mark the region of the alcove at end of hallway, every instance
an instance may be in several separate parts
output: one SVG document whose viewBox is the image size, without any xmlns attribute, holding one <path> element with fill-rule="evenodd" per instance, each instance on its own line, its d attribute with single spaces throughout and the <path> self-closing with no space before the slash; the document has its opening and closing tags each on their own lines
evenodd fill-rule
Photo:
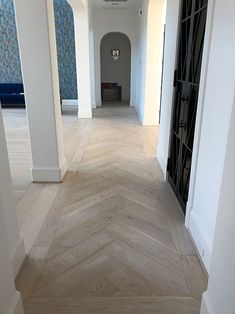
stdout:
<svg viewBox="0 0 235 314">
<path fill-rule="evenodd" d="M 117 105 L 130 105 L 131 101 L 131 90 L 132 86 L 131 81 L 131 44 L 130 40 L 126 34 L 115 32 L 105 34 L 101 40 L 100 49 L 100 54 L 101 58 L 100 62 L 101 66 L 101 85 L 102 105 L 108 104 Z M 113 55 L 116 53 L 118 55 Z"/>
</svg>

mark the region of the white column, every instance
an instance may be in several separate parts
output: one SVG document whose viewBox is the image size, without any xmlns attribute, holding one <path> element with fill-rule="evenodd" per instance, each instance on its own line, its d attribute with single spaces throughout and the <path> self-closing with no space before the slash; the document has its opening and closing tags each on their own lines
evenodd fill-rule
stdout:
<svg viewBox="0 0 235 314">
<path fill-rule="evenodd" d="M 33 0 L 14 0 L 18 35 L 26 100 L 29 129 L 33 163 L 32 172 L 33 182 L 61 182 L 66 171 L 66 161 L 64 156 L 63 137 L 61 117 L 59 87 L 57 59 L 53 1 L 49 0 L 31 1 Z"/>
<path fill-rule="evenodd" d="M 6 228 L 7 235 L 11 262 L 14 276 L 16 276 L 25 258 L 26 253 L 25 252 L 24 243 L 22 238 L 20 238 L 19 233 L 16 212 L 16 205 L 14 200 L 13 193 L 11 178 L 8 156 L 7 148 L 4 129 L 1 108 L 0 110 L 0 172 L 0 196 L 1 206 L 0 210 L 4 211 L 5 216 Z M 0 261 L 4 254 L 0 250 Z M 1 270 L 0 275 L 1 277 Z"/>
<path fill-rule="evenodd" d="M 92 99 L 91 88 L 92 84 L 91 71 L 91 65 L 90 63 L 92 58 L 90 54 L 90 45 L 89 22 L 89 10 L 87 1 L 75 0 L 67 0 L 71 6 L 73 10 L 74 18 L 75 42 L 76 58 L 77 80 L 78 88 L 78 118 L 92 118 Z"/>
<path fill-rule="evenodd" d="M 93 27 L 90 27 L 89 33 L 90 39 L 90 62 L 91 80 L 91 100 L 92 108 L 96 108 L 96 102 L 95 85 L 95 66 L 94 57 L 95 59 L 94 52 L 94 31 Z"/>
<path fill-rule="evenodd" d="M 8 243 L 8 237 L 6 227 L 5 212 L 4 214 L 5 204 L 4 206 L 5 200 L 2 199 L 2 195 L 0 195 L 0 250 L 1 254 L 0 263 L 0 313 L 5 314 L 23 314 L 24 312 L 21 299 L 20 293 L 15 289 L 13 271 L 12 272 L 11 258 Z M 2 132 L 1 135 L 2 137 Z M 2 180 L 2 175 L 1 178 Z"/>
</svg>

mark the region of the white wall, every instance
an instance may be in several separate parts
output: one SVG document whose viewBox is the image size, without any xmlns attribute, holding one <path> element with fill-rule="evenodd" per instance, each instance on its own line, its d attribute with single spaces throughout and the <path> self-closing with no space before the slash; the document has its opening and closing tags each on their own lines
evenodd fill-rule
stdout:
<svg viewBox="0 0 235 314">
<path fill-rule="evenodd" d="M 13 192 L 8 154 L 3 122 L 1 108 L 0 109 L 0 157 L 0 197 L 2 208 L 4 211 L 5 216 L 6 228 L 8 239 L 8 243 L 12 265 L 13 273 L 15 278 L 21 267 L 26 255 L 25 250 L 24 243 L 23 239 L 19 236 L 19 232 L 17 219 L 16 208 L 16 204 L 14 199 Z"/>
<path fill-rule="evenodd" d="M 20 294 L 15 290 L 14 279 L 19 271 L 25 258 L 25 252 L 23 240 L 19 236 L 15 204 L 14 201 L 10 170 L 8 155 L 1 109 L 0 107 L 0 149 L 1 153 L 0 164 L 0 234 L 0 306 L 0 313 L 8 314 L 19 313 L 23 314 L 23 309 Z"/>
<path fill-rule="evenodd" d="M 130 101 L 130 88 L 131 66 L 131 45 L 129 40 L 127 36 L 121 33 L 110 33 L 104 36 L 101 43 L 101 81 L 107 83 L 118 83 L 122 88 L 122 101 Z M 112 49 L 120 49 L 120 57 L 116 62 L 112 57 L 111 53 Z"/>
<path fill-rule="evenodd" d="M 139 40 L 138 51 L 139 55 L 138 60 L 138 75 L 139 79 L 138 84 L 136 109 L 140 119 L 144 125 L 158 125 L 159 121 L 160 100 L 161 90 L 162 59 L 163 51 L 163 40 L 165 17 L 165 0 L 144 0 L 142 4 L 142 15 L 139 19 Z"/>
<path fill-rule="evenodd" d="M 234 59 L 235 49 L 235 2 L 232 0 L 217 0 L 215 3 L 215 12 L 213 24 L 212 36 L 204 102 L 204 106 L 202 118 L 201 133 L 199 145 L 199 151 L 194 192 L 194 196 L 189 221 L 189 228 L 193 236 L 208 271 L 210 272 L 212 248 L 213 248 L 215 229 L 221 186 L 226 148 L 234 94 L 235 76 L 235 63 Z"/>
<path fill-rule="evenodd" d="M 8 243 L 6 227 L 6 223 L 3 210 L 4 206 L 1 201 L 1 196 L 0 198 L 0 248 L 1 252 L 0 269 L 0 313 L 5 314 L 23 314 L 24 312 L 21 298 L 20 293 L 16 291 L 15 287 L 10 254 Z"/>
<path fill-rule="evenodd" d="M 235 314 L 235 247 L 234 245 L 235 233 L 235 165 L 234 161 L 235 157 L 235 94 L 234 92 L 233 105 L 233 109 L 231 117 L 229 134 L 223 171 L 223 176 L 218 207 L 218 212 L 213 250 L 212 261 L 210 271 L 209 282 L 207 291 L 203 296 L 201 314 L 219 314 L 223 313 L 230 314 Z M 229 6 L 234 17 L 235 8 L 230 5 Z M 235 63 L 233 59 L 232 64 L 233 69 L 235 69 Z M 235 53 L 235 45 L 234 45 L 233 53 Z"/>
<path fill-rule="evenodd" d="M 135 107 L 139 117 L 142 122 L 144 118 L 144 105 L 145 97 L 146 75 L 146 66 L 147 44 L 147 30 L 148 10 L 149 0 L 143 0 L 142 6 L 141 11 L 142 9 L 142 14 L 139 18 L 138 31 L 138 49 L 137 72 L 137 76 L 138 80 L 137 81 L 136 98 Z"/>
<path fill-rule="evenodd" d="M 95 87 L 96 93 L 96 105 L 99 106 L 101 105 L 101 79 L 100 56 L 100 47 L 101 41 L 104 35 L 111 32 L 119 32 L 125 34 L 129 39 L 131 43 L 131 96 L 130 102 L 132 106 L 135 105 L 136 87 L 136 75 L 137 53 L 138 26 L 138 14 L 137 10 L 131 10 L 127 9 L 123 10 L 115 9 L 96 9 L 93 13 L 94 36 L 95 50 L 95 77 L 96 83 Z"/>
</svg>

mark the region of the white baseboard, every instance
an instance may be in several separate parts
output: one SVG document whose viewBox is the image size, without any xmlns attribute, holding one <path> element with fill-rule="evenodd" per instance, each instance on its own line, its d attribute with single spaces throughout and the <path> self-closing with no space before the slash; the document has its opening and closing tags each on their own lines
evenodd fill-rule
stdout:
<svg viewBox="0 0 235 314">
<path fill-rule="evenodd" d="M 196 221 L 194 217 L 194 211 L 192 210 L 190 214 L 188 228 L 194 242 L 200 255 L 202 261 L 209 275 L 210 271 L 211 258 L 212 254 L 212 253 L 208 246 L 207 242 L 202 234 L 199 229 Z"/>
<path fill-rule="evenodd" d="M 78 100 L 74 99 L 73 100 L 71 99 L 63 99 L 62 102 L 62 110 L 66 111 L 70 111 L 77 112 L 78 110 Z"/>
<path fill-rule="evenodd" d="M 142 111 L 140 111 L 138 106 L 135 106 L 135 109 L 139 119 L 142 124 L 143 124 L 143 116 L 141 112 Z"/>
<path fill-rule="evenodd" d="M 83 119 L 88 119 L 92 118 L 92 112 L 91 111 L 85 112 L 78 111 L 78 118 Z"/>
<path fill-rule="evenodd" d="M 210 303 L 207 291 L 203 293 L 202 301 L 201 305 L 201 309 L 200 314 L 215 314 L 215 313 Z"/>
<path fill-rule="evenodd" d="M 19 240 L 16 247 L 14 252 L 12 256 L 12 262 L 13 272 L 14 278 L 16 278 L 24 262 L 26 256 L 25 245 L 24 247 L 24 242 L 23 238 L 19 237 Z"/>
<path fill-rule="evenodd" d="M 67 163 L 65 158 L 64 160 L 58 168 L 56 167 L 47 167 L 49 168 L 43 167 L 36 167 L 34 166 L 31 168 L 32 172 L 32 179 L 34 183 L 44 182 L 51 183 L 58 183 L 62 181 L 67 170 Z"/>
<path fill-rule="evenodd" d="M 78 100 L 76 99 L 63 99 L 62 101 L 62 105 L 65 106 L 74 106 L 78 107 Z"/>
<path fill-rule="evenodd" d="M 166 163 L 167 161 L 162 158 L 158 153 L 157 155 L 157 159 L 159 163 L 160 167 L 161 168 L 164 179 L 166 180 L 167 176 L 167 163 Z"/>
<path fill-rule="evenodd" d="M 78 111 L 78 118 L 84 118 L 82 119 L 92 118 L 92 111 L 87 112 L 83 112 L 79 111 L 79 101 L 75 99 L 76 100 L 70 100 L 72 99 L 67 100 L 65 99 L 63 100 L 62 101 L 62 109 L 68 111 Z M 91 107 L 94 109 L 97 107 L 96 103 L 93 103 Z"/>
<path fill-rule="evenodd" d="M 6 314 L 23 314 L 25 313 L 23 307 L 21 296 L 19 292 L 17 291 L 15 291 L 15 294 L 12 301 L 8 311 Z"/>
</svg>

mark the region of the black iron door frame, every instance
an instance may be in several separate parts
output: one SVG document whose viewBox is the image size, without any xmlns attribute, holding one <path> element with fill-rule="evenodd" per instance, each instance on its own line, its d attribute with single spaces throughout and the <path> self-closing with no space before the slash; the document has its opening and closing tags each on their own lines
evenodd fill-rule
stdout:
<svg viewBox="0 0 235 314">
<path fill-rule="evenodd" d="M 168 179 L 179 201 L 184 212 L 186 211 L 186 206 L 188 194 L 191 170 L 191 164 L 193 149 L 194 136 L 199 88 L 200 83 L 201 65 L 203 52 L 205 28 L 206 25 L 208 0 L 182 0 L 179 19 L 177 57 L 176 68 L 174 80 L 174 86 L 175 90 L 174 94 L 172 119 L 171 126 L 170 151 L 170 156 L 168 162 Z"/>
</svg>

